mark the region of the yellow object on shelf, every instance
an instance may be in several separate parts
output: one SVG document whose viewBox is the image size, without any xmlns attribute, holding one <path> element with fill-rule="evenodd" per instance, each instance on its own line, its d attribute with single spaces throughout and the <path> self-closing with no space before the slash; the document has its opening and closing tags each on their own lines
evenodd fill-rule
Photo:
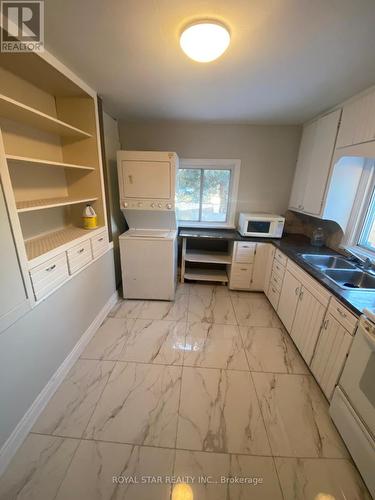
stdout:
<svg viewBox="0 0 375 500">
<path fill-rule="evenodd" d="M 87 204 L 84 210 L 82 218 L 83 220 L 83 225 L 84 229 L 95 229 L 98 227 L 97 222 L 97 217 L 96 213 L 93 208 L 90 204 Z"/>
</svg>

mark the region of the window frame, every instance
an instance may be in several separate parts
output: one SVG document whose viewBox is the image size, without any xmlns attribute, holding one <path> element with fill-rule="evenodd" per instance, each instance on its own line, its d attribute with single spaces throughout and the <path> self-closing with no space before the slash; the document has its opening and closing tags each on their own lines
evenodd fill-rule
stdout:
<svg viewBox="0 0 375 500">
<path fill-rule="evenodd" d="M 366 221 L 368 210 L 370 206 L 373 194 L 375 191 L 375 160 L 371 159 L 366 159 L 364 163 L 364 167 L 351 213 L 347 229 L 344 235 L 343 241 L 341 245 L 344 249 L 349 249 L 361 258 L 370 258 L 370 260 L 375 261 L 375 252 L 361 245 L 360 244 L 360 240 Z"/>
<path fill-rule="evenodd" d="M 181 158 L 179 161 L 179 165 L 178 169 L 190 169 L 223 170 L 231 170 L 229 189 L 228 192 L 228 203 L 227 220 L 223 222 L 213 221 L 196 221 L 178 220 L 178 225 L 181 227 L 219 228 L 224 228 L 231 229 L 235 228 L 235 222 L 239 184 L 241 160 L 237 159 L 195 159 Z"/>
</svg>

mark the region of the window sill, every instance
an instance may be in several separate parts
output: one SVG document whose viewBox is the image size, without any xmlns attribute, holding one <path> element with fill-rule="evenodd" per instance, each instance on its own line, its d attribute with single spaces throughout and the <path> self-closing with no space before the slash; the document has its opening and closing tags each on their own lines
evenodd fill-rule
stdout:
<svg viewBox="0 0 375 500">
<path fill-rule="evenodd" d="M 185 221 L 177 221 L 178 223 L 178 227 L 181 228 L 191 228 L 212 229 L 236 229 L 236 226 L 232 224 L 208 224 L 196 223 Z"/>
</svg>

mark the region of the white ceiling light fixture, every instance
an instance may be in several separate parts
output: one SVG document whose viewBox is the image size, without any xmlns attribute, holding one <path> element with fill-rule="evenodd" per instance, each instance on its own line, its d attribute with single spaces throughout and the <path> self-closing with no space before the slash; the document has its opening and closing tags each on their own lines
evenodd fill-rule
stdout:
<svg viewBox="0 0 375 500">
<path fill-rule="evenodd" d="M 185 54 L 190 58 L 198 62 L 210 62 L 221 56 L 226 50 L 230 43 L 230 34 L 228 29 L 221 23 L 214 21 L 201 21 L 188 25 L 182 32 L 180 36 L 180 45 Z"/>
</svg>

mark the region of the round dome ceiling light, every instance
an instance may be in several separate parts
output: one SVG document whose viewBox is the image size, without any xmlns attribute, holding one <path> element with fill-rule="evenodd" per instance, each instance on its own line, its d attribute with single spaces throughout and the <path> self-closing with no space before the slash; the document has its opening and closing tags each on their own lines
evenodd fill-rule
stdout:
<svg viewBox="0 0 375 500">
<path fill-rule="evenodd" d="M 184 29 L 180 36 L 180 45 L 182 49 L 188 57 L 198 62 L 210 62 L 216 59 L 222 55 L 228 47 L 230 42 L 230 35 L 228 29 L 223 25 L 217 22 L 211 21 L 202 21 L 190 25 Z"/>
</svg>

